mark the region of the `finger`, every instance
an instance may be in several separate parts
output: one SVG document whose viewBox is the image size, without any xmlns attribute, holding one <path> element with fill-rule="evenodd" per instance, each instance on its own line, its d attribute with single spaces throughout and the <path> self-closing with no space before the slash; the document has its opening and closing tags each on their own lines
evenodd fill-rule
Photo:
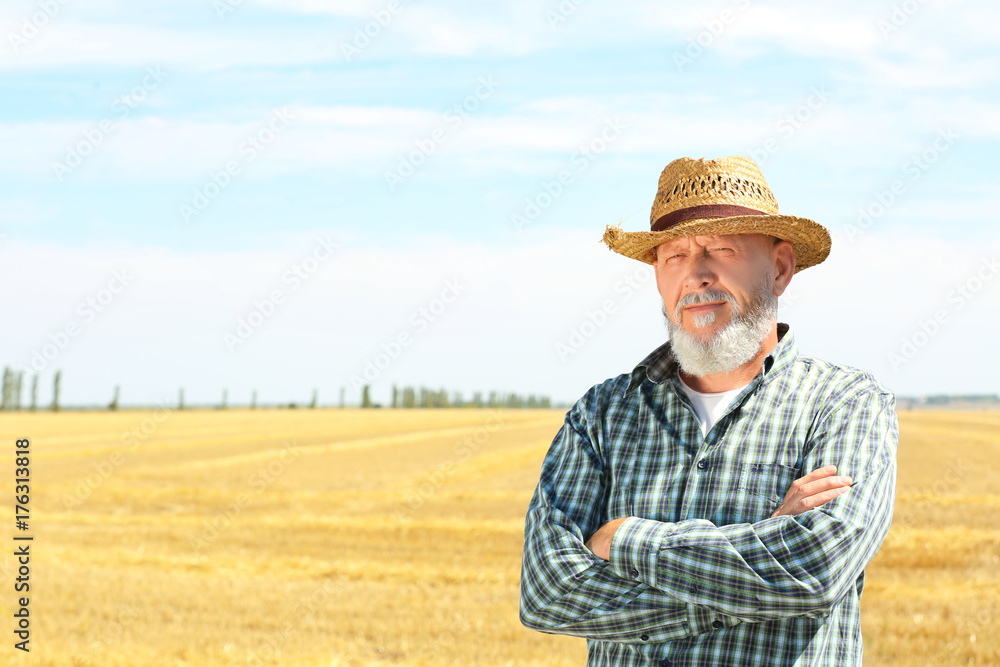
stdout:
<svg viewBox="0 0 1000 667">
<path fill-rule="evenodd" d="M 802 485 L 816 481 L 836 474 L 837 470 L 836 466 L 832 465 L 829 465 L 811 472 L 795 481 L 802 483 Z"/>
<path fill-rule="evenodd" d="M 834 499 L 842 495 L 850 490 L 850 486 L 844 486 L 817 493 L 803 499 L 800 504 L 804 511 L 817 508 Z"/>
<path fill-rule="evenodd" d="M 853 482 L 852 478 L 848 476 L 831 476 L 808 483 L 800 486 L 799 491 L 801 497 L 808 497 L 827 490 L 851 486 Z"/>
</svg>

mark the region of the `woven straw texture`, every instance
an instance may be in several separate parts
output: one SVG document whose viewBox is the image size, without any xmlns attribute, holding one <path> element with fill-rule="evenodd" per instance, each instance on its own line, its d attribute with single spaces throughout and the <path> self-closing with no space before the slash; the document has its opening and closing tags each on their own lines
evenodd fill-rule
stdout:
<svg viewBox="0 0 1000 667">
<path fill-rule="evenodd" d="M 721 218 L 699 218 L 683 221 L 663 231 L 653 232 L 627 232 L 612 226 L 607 227 L 603 240 L 611 250 L 649 264 L 656 264 L 655 247 L 671 239 L 696 235 L 726 235 L 756 233 L 771 235 L 791 242 L 796 256 L 796 272 L 822 262 L 829 254 L 831 243 L 829 232 L 813 220 L 780 214 L 777 202 L 756 164 L 747 157 L 732 156 L 712 160 L 681 158 L 667 165 L 661 175 L 651 211 L 650 227 L 663 216 L 689 207 L 709 205 L 734 205 L 762 211 L 764 215 L 740 215 Z"/>
</svg>

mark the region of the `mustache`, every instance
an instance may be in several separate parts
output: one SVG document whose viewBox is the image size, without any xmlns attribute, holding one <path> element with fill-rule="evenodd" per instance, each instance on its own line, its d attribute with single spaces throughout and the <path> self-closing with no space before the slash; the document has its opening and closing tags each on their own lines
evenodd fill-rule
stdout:
<svg viewBox="0 0 1000 667">
<path fill-rule="evenodd" d="M 681 316 L 681 311 L 684 307 L 701 303 L 707 303 L 721 301 L 727 302 L 736 313 L 739 309 L 734 296 L 728 292 L 720 290 L 708 289 L 701 292 L 693 292 L 681 298 L 675 308 L 674 317 L 679 320 Z"/>
</svg>

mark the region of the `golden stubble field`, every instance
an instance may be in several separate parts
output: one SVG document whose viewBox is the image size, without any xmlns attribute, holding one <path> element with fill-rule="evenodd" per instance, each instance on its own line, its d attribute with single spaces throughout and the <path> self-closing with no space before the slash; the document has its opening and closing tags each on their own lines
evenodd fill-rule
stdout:
<svg viewBox="0 0 1000 667">
<path fill-rule="evenodd" d="M 420 410 L 248 410 L 161 412 L 1 414 L 0 488 L 6 489 L 9 526 L 0 539 L 14 545 L 14 440 L 32 438 L 30 655 L 13 649 L 16 563 L 11 546 L 0 559 L 0 611 L 5 619 L 0 664 L 44 666 L 469 665 L 584 665 L 584 640 L 538 634 L 521 627 L 516 616 L 523 516 L 545 451 L 563 417 L 558 411 Z M 903 412 L 896 521 L 888 541 L 870 569 L 863 599 L 867 665 L 1000 665 L 1000 412 Z"/>
</svg>

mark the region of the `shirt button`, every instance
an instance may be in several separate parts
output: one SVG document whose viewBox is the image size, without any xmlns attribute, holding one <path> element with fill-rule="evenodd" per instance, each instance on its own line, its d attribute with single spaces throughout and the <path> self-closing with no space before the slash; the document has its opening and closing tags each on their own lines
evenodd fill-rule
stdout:
<svg viewBox="0 0 1000 667">
<path fill-rule="evenodd" d="M 671 667 L 672 663 L 670 660 L 665 658 L 661 660 L 659 664 L 660 666 L 661 667 Z"/>
<path fill-rule="evenodd" d="M 644 642 L 649 640 L 649 635 L 644 633 L 645 634 L 640 635 L 640 640 Z"/>
<path fill-rule="evenodd" d="M 712 626 L 715 629 L 721 629 L 724 625 L 720 620 L 717 620 L 713 621 Z"/>
<path fill-rule="evenodd" d="M 707 460 L 703 459 L 699 460 L 697 464 L 697 468 L 701 470 L 705 470 L 708 466 L 708 464 Z"/>
<path fill-rule="evenodd" d="M 639 576 L 639 572 L 636 568 L 632 568 L 629 573 L 632 578 L 638 578 Z"/>
<path fill-rule="evenodd" d="M 698 592 L 698 587 L 696 586 L 691 586 L 689 590 L 692 595 L 696 595 Z"/>
</svg>

